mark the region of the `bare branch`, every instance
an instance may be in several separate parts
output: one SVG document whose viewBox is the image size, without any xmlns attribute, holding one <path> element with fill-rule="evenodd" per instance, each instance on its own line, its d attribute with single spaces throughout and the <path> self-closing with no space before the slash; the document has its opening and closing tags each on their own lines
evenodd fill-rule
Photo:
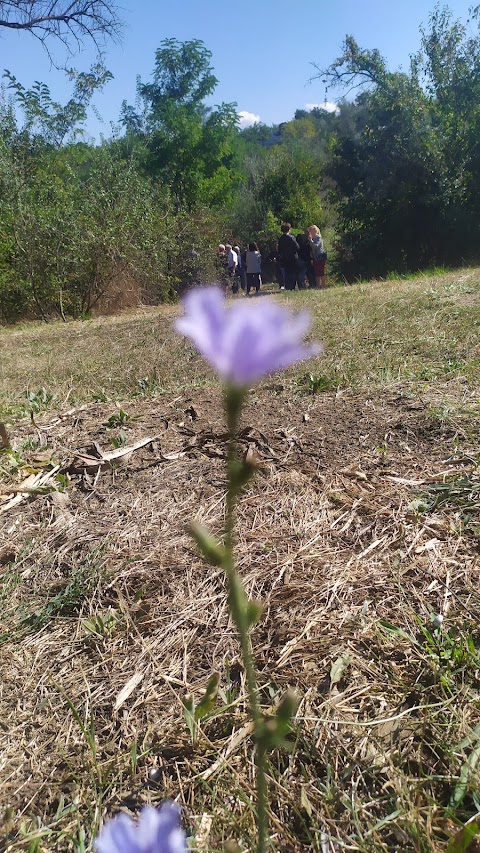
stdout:
<svg viewBox="0 0 480 853">
<path fill-rule="evenodd" d="M 308 82 L 310 83 L 318 79 L 332 88 L 343 90 L 344 94 L 348 88 L 348 94 L 355 89 L 370 85 L 377 86 L 385 81 L 387 74 L 385 61 L 377 50 L 362 50 L 352 36 L 347 36 L 344 41 L 343 52 L 328 68 L 322 69 L 315 63 L 311 63 L 317 72 Z"/>
<path fill-rule="evenodd" d="M 47 40 L 55 40 L 62 43 L 70 53 L 72 41 L 78 51 L 87 40 L 93 41 L 99 52 L 107 39 L 120 40 L 123 26 L 119 14 L 119 8 L 113 0 L 0 0 L 0 27 L 20 31 L 27 31 L 40 40 L 50 56 L 45 44 Z"/>
</svg>

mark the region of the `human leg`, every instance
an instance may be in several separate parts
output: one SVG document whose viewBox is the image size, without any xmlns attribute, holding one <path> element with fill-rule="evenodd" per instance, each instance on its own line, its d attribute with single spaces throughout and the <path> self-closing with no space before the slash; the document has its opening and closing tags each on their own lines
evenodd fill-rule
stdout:
<svg viewBox="0 0 480 853">
<path fill-rule="evenodd" d="M 303 260 L 299 259 L 297 263 L 297 281 L 299 289 L 305 289 L 306 283 L 306 278 L 307 266 Z"/>
<path fill-rule="evenodd" d="M 277 261 L 276 268 L 276 275 L 277 279 L 280 289 L 284 289 L 285 287 L 285 271 L 283 267 Z"/>
<path fill-rule="evenodd" d="M 316 286 L 316 282 L 314 269 L 312 264 L 311 262 L 308 266 L 307 264 L 307 269 L 306 273 L 308 282 L 310 288 L 315 288 Z"/>
<path fill-rule="evenodd" d="M 316 260 L 314 264 L 315 277 L 316 281 L 316 285 L 318 288 L 322 288 L 326 287 L 325 262 L 324 260 Z"/>
<path fill-rule="evenodd" d="M 297 273 L 296 263 L 291 264 L 284 266 L 285 278 L 285 286 L 286 290 L 295 290 Z"/>
</svg>

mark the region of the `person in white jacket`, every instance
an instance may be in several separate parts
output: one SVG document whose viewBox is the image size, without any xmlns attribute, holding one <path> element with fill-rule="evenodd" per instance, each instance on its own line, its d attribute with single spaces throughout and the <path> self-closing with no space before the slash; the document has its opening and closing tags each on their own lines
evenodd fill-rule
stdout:
<svg viewBox="0 0 480 853">
<path fill-rule="evenodd" d="M 234 287 L 235 283 L 235 279 L 238 263 L 238 258 L 237 254 L 233 249 L 231 244 L 226 244 L 225 247 L 227 259 L 227 275 L 231 282 L 232 288 L 232 292 L 235 292 Z"/>
</svg>

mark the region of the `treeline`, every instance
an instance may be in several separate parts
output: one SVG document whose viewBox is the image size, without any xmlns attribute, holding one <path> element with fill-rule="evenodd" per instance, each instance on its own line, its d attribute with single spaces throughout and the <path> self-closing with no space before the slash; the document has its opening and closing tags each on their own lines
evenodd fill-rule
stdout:
<svg viewBox="0 0 480 853">
<path fill-rule="evenodd" d="M 480 76 L 479 8 L 465 24 L 453 19 L 449 10 L 436 7 L 420 37 L 420 48 L 407 72 L 390 72 L 378 51 L 362 51 L 351 36 L 346 39 L 342 55 L 320 76 L 327 85 L 346 92 L 358 87 L 355 100 L 341 100 L 336 112 L 298 110 L 292 120 L 275 127 L 259 125 L 240 131 L 235 103 L 224 103 L 210 110 L 205 104 L 218 84 L 210 65 L 211 55 L 201 41 L 165 40 L 155 54 L 151 82 L 138 82 L 135 105 L 123 104 L 117 130 L 99 145 L 82 142 L 87 111 L 94 93 L 108 83 L 110 74 L 99 64 L 86 73 L 72 73 L 72 96 L 66 105 L 54 102 L 46 85 L 36 83 L 28 90 L 7 71 L 0 109 L 0 319 L 8 323 L 20 317 L 79 316 L 141 300 L 158 301 L 175 298 L 180 287 L 214 276 L 214 247 L 221 239 L 244 243 L 254 238 L 267 252 L 278 235 L 281 220 L 289 220 L 298 231 L 315 222 L 327 237 L 330 260 L 336 273 L 348 279 L 406 272 L 434 264 L 454 265 L 478 260 L 480 241 Z"/>
</svg>

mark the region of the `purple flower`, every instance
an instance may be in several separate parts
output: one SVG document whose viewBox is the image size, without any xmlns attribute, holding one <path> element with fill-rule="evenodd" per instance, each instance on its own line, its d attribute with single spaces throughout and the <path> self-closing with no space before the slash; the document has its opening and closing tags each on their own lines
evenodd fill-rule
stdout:
<svg viewBox="0 0 480 853">
<path fill-rule="evenodd" d="M 242 386 L 247 385 L 274 371 L 281 370 L 299 361 L 319 353 L 322 348 L 319 344 L 307 345 L 302 341 L 311 324 L 309 316 L 305 311 L 295 315 L 287 308 L 267 298 L 256 301 L 237 301 L 228 307 L 220 290 L 216 287 L 191 289 L 184 299 L 184 315 L 175 322 L 176 329 L 193 341 L 197 348 L 222 378 L 235 385 Z"/>
<path fill-rule="evenodd" d="M 147 805 L 140 812 L 138 824 L 125 814 L 121 813 L 111 820 L 106 822 L 95 842 L 95 853 L 187 853 L 188 849 L 185 835 L 180 826 L 180 809 L 174 802 L 164 802 L 159 810 Z"/>
</svg>

